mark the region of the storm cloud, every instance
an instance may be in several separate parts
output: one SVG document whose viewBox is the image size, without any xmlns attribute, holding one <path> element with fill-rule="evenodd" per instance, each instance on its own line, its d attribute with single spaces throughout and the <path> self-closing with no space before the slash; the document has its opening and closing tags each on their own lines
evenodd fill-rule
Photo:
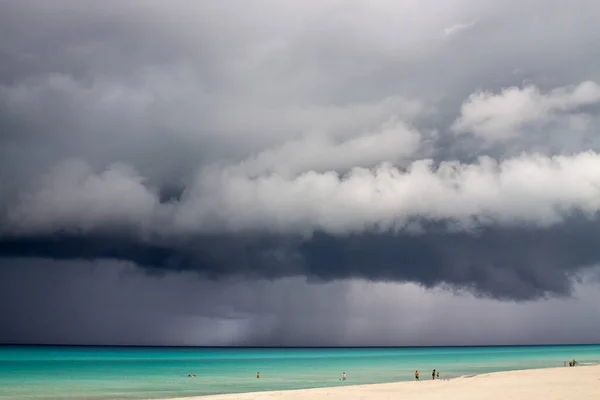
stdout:
<svg viewBox="0 0 600 400">
<path fill-rule="evenodd" d="M 202 285 L 224 285 L 232 279 L 258 285 L 265 280 L 303 282 L 312 287 L 355 285 L 400 284 L 494 299 L 524 301 L 572 296 L 600 263 L 600 97 L 599 6 L 593 2 L 527 1 L 519 3 L 458 0 L 447 2 L 279 2 L 263 0 L 250 3 L 188 2 L 81 2 L 57 0 L 50 3 L 9 1 L 0 3 L 0 253 L 2 263 L 68 263 L 70 271 L 88 262 L 117 263 L 167 279 L 176 272 L 198 276 Z"/>
</svg>

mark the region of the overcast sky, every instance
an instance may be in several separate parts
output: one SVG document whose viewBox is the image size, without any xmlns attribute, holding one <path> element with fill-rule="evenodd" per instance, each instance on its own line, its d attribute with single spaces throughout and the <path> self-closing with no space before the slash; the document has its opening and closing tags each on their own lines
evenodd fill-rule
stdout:
<svg viewBox="0 0 600 400">
<path fill-rule="evenodd" d="M 600 47 L 600 2 L 580 0 L 477 1 L 473 0 L 335 1 L 28 1 L 0 1 L 0 326 L 0 342 L 25 343 L 215 345 L 439 345 L 597 342 L 600 332 Z"/>
</svg>

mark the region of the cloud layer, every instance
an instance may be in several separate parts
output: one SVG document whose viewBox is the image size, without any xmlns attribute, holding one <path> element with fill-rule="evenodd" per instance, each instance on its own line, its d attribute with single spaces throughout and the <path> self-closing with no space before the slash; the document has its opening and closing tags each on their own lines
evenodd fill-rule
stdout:
<svg viewBox="0 0 600 400">
<path fill-rule="evenodd" d="M 295 277 L 326 281 L 350 279 L 415 283 L 428 288 L 441 287 L 497 298 L 520 300 L 569 295 L 585 270 L 600 262 L 597 234 L 600 205 L 599 75 L 596 51 L 600 7 L 587 1 L 576 6 L 530 0 L 516 6 L 503 2 L 486 3 L 458 0 L 443 4 L 416 2 L 305 2 L 300 6 L 260 0 L 252 8 L 181 1 L 168 8 L 153 2 L 103 2 L 89 9 L 64 0 L 53 4 L 5 2 L 0 5 L 0 52 L 5 62 L 0 70 L 0 252 L 1 258 L 110 259 L 132 262 L 152 273 L 190 269 L 208 278 L 245 277 L 255 279 Z"/>
<path fill-rule="evenodd" d="M 594 82 L 587 81 L 574 86 L 557 88 L 546 94 L 542 94 L 537 87 L 531 85 L 522 88 L 514 87 L 505 89 L 499 94 L 480 92 L 471 95 L 461 108 L 461 115 L 455 122 L 451 128 L 456 132 L 469 132 L 488 141 L 505 140 L 520 134 L 521 130 L 529 125 L 536 124 L 547 124 L 557 119 L 565 116 L 569 118 L 586 117 L 584 113 L 575 113 L 583 107 L 600 103 L 600 86 Z"/>
<path fill-rule="evenodd" d="M 355 233 L 413 231 L 420 220 L 449 223 L 453 229 L 468 230 L 491 226 L 514 226 L 547 227 L 563 222 L 571 216 L 581 214 L 593 220 L 600 209 L 600 155 L 591 151 L 568 156 L 524 155 L 499 162 L 483 156 L 475 164 L 445 161 L 436 166 L 432 160 L 416 160 L 403 170 L 386 163 L 372 168 L 354 167 L 345 173 L 308 171 L 288 177 L 291 164 L 311 161 L 295 159 L 293 153 L 274 164 L 289 171 L 284 176 L 275 172 L 259 174 L 245 165 L 272 161 L 278 158 L 275 152 L 232 167 L 202 169 L 190 187 L 186 187 L 177 201 L 161 202 L 158 189 L 146 186 L 144 177 L 128 166 L 119 164 L 110 166 L 104 171 L 96 172 L 83 162 L 68 162 L 58 165 L 9 205 L 3 226 L 5 233 L 17 234 L 58 233 L 85 234 L 115 228 L 133 231 L 148 235 L 231 234 L 260 231 L 269 234 L 312 234 L 318 230 L 335 236 Z M 359 147 L 362 137 L 357 142 L 343 143 L 337 148 L 320 147 L 321 151 L 343 155 L 342 164 L 358 154 L 351 148 L 366 149 L 366 156 L 378 154 L 366 141 Z M 337 162 L 328 157 L 315 159 L 316 163 Z M 280 152 L 285 154 L 299 144 L 293 143 Z M 374 140 L 372 145 L 379 146 L 380 140 Z"/>
</svg>

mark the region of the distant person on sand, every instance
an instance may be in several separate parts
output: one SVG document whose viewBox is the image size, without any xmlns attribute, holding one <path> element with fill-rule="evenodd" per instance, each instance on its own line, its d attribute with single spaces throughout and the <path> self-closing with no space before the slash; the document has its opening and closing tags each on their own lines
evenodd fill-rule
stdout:
<svg viewBox="0 0 600 400">
<path fill-rule="evenodd" d="M 435 380 L 435 377 L 436 371 L 437 370 L 433 369 L 432 374 L 432 380 Z"/>
<path fill-rule="evenodd" d="M 260 372 L 257 372 L 256 378 L 259 379 L 260 377 Z"/>
<path fill-rule="evenodd" d="M 415 378 L 418 382 L 419 378 L 419 372 L 417 371 L 415 371 Z"/>
<path fill-rule="evenodd" d="M 343 372 L 342 376 L 342 380 L 345 381 L 347 380 L 347 377 L 345 372 Z"/>
</svg>

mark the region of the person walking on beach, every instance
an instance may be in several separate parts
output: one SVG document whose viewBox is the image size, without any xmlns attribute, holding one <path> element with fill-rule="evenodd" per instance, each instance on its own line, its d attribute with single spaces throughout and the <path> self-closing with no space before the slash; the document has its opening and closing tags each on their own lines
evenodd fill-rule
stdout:
<svg viewBox="0 0 600 400">
<path fill-rule="evenodd" d="M 419 372 L 417 371 L 415 371 L 415 378 L 418 382 L 419 378 Z"/>
<path fill-rule="evenodd" d="M 435 380 L 435 377 L 436 371 L 437 370 L 433 369 L 432 374 L 432 380 Z"/>
</svg>

